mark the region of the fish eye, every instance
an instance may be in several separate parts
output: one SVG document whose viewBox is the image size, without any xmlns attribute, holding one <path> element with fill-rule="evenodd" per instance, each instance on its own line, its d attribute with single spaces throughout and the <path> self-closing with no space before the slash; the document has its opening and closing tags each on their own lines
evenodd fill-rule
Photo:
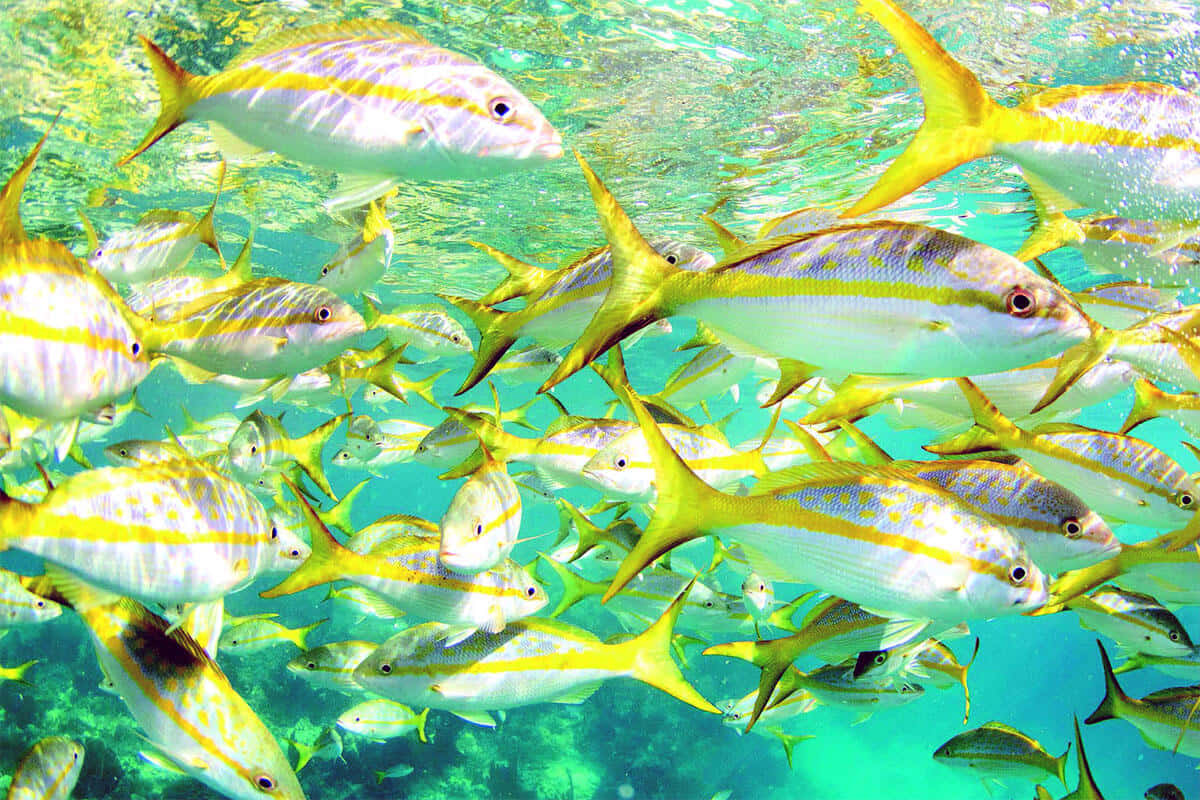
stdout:
<svg viewBox="0 0 1200 800">
<path fill-rule="evenodd" d="M 761 592 L 765 592 L 766 588 L 765 584 L 760 583 L 758 587 L 758 591 Z"/>
<path fill-rule="evenodd" d="M 307 669 L 312 670 L 316 670 L 316 663 L 311 661 L 307 663 Z"/>
<path fill-rule="evenodd" d="M 257 447 L 253 445 L 250 448 L 250 453 L 254 455 L 257 451 Z"/>
<path fill-rule="evenodd" d="M 131 344 L 131 352 L 134 357 L 139 356 L 142 351 L 142 346 L 136 341 Z"/>
<path fill-rule="evenodd" d="M 475 536 L 483 536 L 484 528 L 481 522 L 477 522 L 475 526 Z"/>
<path fill-rule="evenodd" d="M 331 309 L 326 306 L 321 306 L 314 312 L 314 318 L 317 323 L 322 323 L 328 321 L 332 315 Z"/>
<path fill-rule="evenodd" d="M 36 602 L 36 608 L 45 608 L 45 603 L 42 599 Z M 1173 633 L 1172 636 L 1177 639 L 1178 635 Z"/>
<path fill-rule="evenodd" d="M 328 274 L 329 270 L 328 266 L 322 267 L 320 275 L 324 276 Z"/>
<path fill-rule="evenodd" d="M 1018 286 L 1013 288 L 1007 295 L 1005 299 L 1007 310 L 1010 315 L 1021 318 L 1031 316 L 1037 309 L 1033 293 L 1028 290 Z"/>
<path fill-rule="evenodd" d="M 1012 567 L 1009 574 L 1010 580 L 1014 585 L 1019 585 L 1024 582 L 1028 573 L 1025 567 L 1020 565 Z"/>
<path fill-rule="evenodd" d="M 537 593 L 537 587 L 533 586 L 527 587 L 527 596 L 531 598 L 535 597 Z"/>
<path fill-rule="evenodd" d="M 615 467 L 619 469 L 623 469 L 627 466 L 627 462 L 626 458 L 622 457 L 618 457 L 615 462 Z"/>
<path fill-rule="evenodd" d="M 668 263 L 673 265 L 677 263 L 678 259 L 676 255 L 672 254 L 665 255 L 665 259 Z"/>
<path fill-rule="evenodd" d="M 238 645 L 240 641 L 236 640 L 231 640 L 230 644 L 234 646 Z"/>
<path fill-rule="evenodd" d="M 118 455 L 122 457 L 128 457 L 129 454 L 127 449 L 123 448 L 122 448 L 118 450 Z"/>
<path fill-rule="evenodd" d="M 461 337 L 457 334 L 453 334 L 451 337 L 451 341 L 455 343 L 460 343 L 461 341 Z"/>
<path fill-rule="evenodd" d="M 102 257 L 105 251 L 101 248 L 97 248 L 91 255 L 91 259 L 97 259 Z"/>
<path fill-rule="evenodd" d="M 1175 631 L 1168 632 L 1168 638 L 1172 641 L 1178 641 L 1180 637 L 1179 638 L 1179 633 Z"/>
<path fill-rule="evenodd" d="M 707 600 L 704 604 L 706 608 L 710 608 L 714 607 L 714 602 L 711 600 Z"/>
<path fill-rule="evenodd" d="M 1073 539 L 1078 538 L 1082 533 L 1082 526 L 1078 520 L 1074 518 L 1069 518 L 1063 522 L 1062 529 L 1067 537 Z"/>
<path fill-rule="evenodd" d="M 297 559 L 300 555 L 300 551 L 297 549 L 293 549 L 289 552 L 292 557 L 297 557 Z"/>
<path fill-rule="evenodd" d="M 271 532 L 271 538 L 274 539 L 278 538 L 278 532 L 276 527 L 272 527 Z"/>
<path fill-rule="evenodd" d="M 509 101 L 505 98 L 501 97 L 497 97 L 489 101 L 489 112 L 494 120 L 504 123 L 510 122 L 515 117 L 515 110 Z"/>
<path fill-rule="evenodd" d="M 887 655 L 881 652 L 874 657 L 874 663 L 877 665 L 881 665 L 885 663 L 887 659 Z"/>
<path fill-rule="evenodd" d="M 392 670 L 392 666 L 388 663 L 383 663 L 380 667 L 380 671 L 385 674 L 389 674 Z"/>
<path fill-rule="evenodd" d="M 1177 505 L 1181 508 L 1187 509 L 1192 507 L 1194 503 L 1194 498 L 1189 492 L 1180 492 L 1176 499 Z"/>
</svg>

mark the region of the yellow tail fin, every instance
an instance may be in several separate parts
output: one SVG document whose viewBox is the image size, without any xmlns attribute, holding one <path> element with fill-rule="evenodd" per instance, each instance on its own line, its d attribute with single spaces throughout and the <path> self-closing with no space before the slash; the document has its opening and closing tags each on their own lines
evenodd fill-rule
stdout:
<svg viewBox="0 0 1200 800">
<path fill-rule="evenodd" d="M 342 414 L 327 421 L 305 435 L 292 441 L 289 447 L 289 453 L 308 477 L 327 495 L 336 501 L 337 497 L 326 478 L 322 462 L 322 453 L 325 446 L 338 426 L 348 418 L 349 414 Z"/>
<path fill-rule="evenodd" d="M 649 245 L 616 200 L 577 150 L 576 157 L 584 172 L 601 225 L 612 252 L 612 283 L 603 303 L 577 341 L 555 370 L 538 390 L 543 393 L 576 372 L 624 337 L 670 314 L 664 298 L 664 282 L 683 271 L 670 264 Z"/>
<path fill-rule="evenodd" d="M 310 632 L 329 621 L 329 618 L 324 618 L 307 626 L 289 631 L 287 638 L 297 646 L 300 650 L 305 651 L 309 649 L 307 642 L 307 637 Z"/>
<path fill-rule="evenodd" d="M 991 117 L 1003 111 L 986 93 L 973 73 L 955 60 L 915 21 L 890 0 L 859 0 L 860 4 L 890 33 L 913 67 L 925 106 L 925 119 L 911 143 L 864 197 L 840 216 L 845 217 L 859 216 L 889 204 L 957 166 L 991 153 L 993 146 L 988 124 Z"/>
<path fill-rule="evenodd" d="M 502 265 L 509 274 L 502 281 L 479 301 L 482 305 L 490 306 L 516 298 L 527 296 L 546 280 L 552 271 L 527 263 L 488 245 L 473 241 L 467 241 L 470 245 L 489 255 Z"/>
<path fill-rule="evenodd" d="M 1105 357 L 1118 342 L 1122 331 L 1112 331 L 1096 325 L 1091 337 L 1087 340 L 1070 348 L 1063 353 L 1059 360 L 1055 376 L 1042 397 L 1031 410 L 1031 415 L 1049 406 L 1057 400 L 1082 376 Z"/>
<path fill-rule="evenodd" d="M 215 209 L 221 194 L 226 175 L 226 164 L 223 159 L 219 164 L 217 182 L 217 188 L 211 203 L 205 214 L 196 223 L 195 230 L 199 237 L 200 241 L 214 251 L 220 260 L 222 269 L 226 270 L 227 266 L 219 246 L 214 227 Z"/>
<path fill-rule="evenodd" d="M 472 388 L 487 376 L 492 369 L 517 340 L 515 333 L 512 329 L 513 312 L 497 311 L 477 301 L 457 296 L 438 294 L 440 298 L 453 305 L 469 317 L 479 330 L 480 340 L 475 356 L 475 361 L 459 389 L 454 393 L 457 397 Z"/>
<path fill-rule="evenodd" d="M 1018 260 L 1026 262 L 1070 244 L 1084 242 L 1085 236 L 1082 225 L 1060 212 L 1043 216 L 1039 215 L 1037 224 L 1015 255 Z"/>
<path fill-rule="evenodd" d="M 601 583 L 589 580 L 573 572 L 566 566 L 545 555 L 539 553 L 539 564 L 544 563 L 558 576 L 563 587 L 563 595 L 555 609 L 549 615 L 552 619 L 559 616 L 571 607 L 589 596 L 599 596 L 604 593 L 606 586 Z"/>
<path fill-rule="evenodd" d="M 363 557 L 347 549 L 337 542 L 298 487 L 289 479 L 289 486 L 300 504 L 311 535 L 312 553 L 294 572 L 273 588 L 260 592 L 260 597 L 267 599 L 293 594 L 308 588 L 341 579 L 346 568 Z"/>
<path fill-rule="evenodd" d="M 351 517 L 355 501 L 371 479 L 367 478 L 355 486 L 332 507 L 326 511 L 318 511 L 318 515 L 322 522 L 328 526 L 336 528 L 348 536 L 353 536 L 356 531 L 353 525 Z"/>
<path fill-rule="evenodd" d="M 760 668 L 761 674 L 754 708 L 745 730 L 749 732 L 767 707 L 783 675 L 796 659 L 812 645 L 812 636 L 805 631 L 776 640 L 741 641 L 715 645 L 703 651 L 703 655 L 724 656 L 745 660 Z"/>
<path fill-rule="evenodd" d="M 160 48 L 145 36 L 139 36 L 148 58 L 158 86 L 161 108 L 160 113 L 153 126 L 143 139 L 132 151 L 117 162 L 117 166 L 124 166 L 186 120 L 186 111 L 196 101 L 191 85 L 196 77 L 182 68 Z"/>
<path fill-rule="evenodd" d="M 51 123 L 47 130 L 6 183 L 0 191 L 0 242 L 24 241 L 26 237 L 19 211 L 19 206 L 26 182 L 33 169 L 42 148 L 61 113 L 59 113 Z"/>
<path fill-rule="evenodd" d="M 1168 396 L 1152 383 L 1144 378 L 1139 378 L 1134 384 L 1135 402 L 1128 416 L 1117 433 L 1126 434 L 1134 428 L 1143 423 L 1159 416 L 1158 409 L 1161 399 Z"/>
<path fill-rule="evenodd" d="M 685 678 L 672 658 L 673 629 L 687 596 L 695 582 L 694 579 L 671 604 L 658 620 L 645 631 L 629 641 L 612 646 L 621 653 L 613 658 L 618 663 L 627 658 L 631 677 L 665 692 L 694 707 L 707 712 L 720 714 L 719 710 L 703 697 Z"/>
</svg>

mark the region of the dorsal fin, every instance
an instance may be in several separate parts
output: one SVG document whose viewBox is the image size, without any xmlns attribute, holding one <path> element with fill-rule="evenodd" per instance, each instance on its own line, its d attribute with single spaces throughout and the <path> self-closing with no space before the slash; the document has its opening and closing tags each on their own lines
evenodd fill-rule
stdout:
<svg viewBox="0 0 1200 800">
<path fill-rule="evenodd" d="M 427 40 L 410 27 L 384 20 L 370 19 L 359 19 L 332 23 L 320 23 L 296 29 L 286 29 L 265 37 L 238 54 L 227 66 L 227 70 L 238 67 L 255 58 L 293 46 L 338 40 L 383 38 L 425 44 Z"/>
<path fill-rule="evenodd" d="M 19 206 L 26 182 L 36 162 L 44 143 L 61 115 L 60 111 L 41 138 L 14 172 L 0 192 L 0 243 L 12 241 L 19 242 L 27 239 L 20 217 Z"/>
</svg>

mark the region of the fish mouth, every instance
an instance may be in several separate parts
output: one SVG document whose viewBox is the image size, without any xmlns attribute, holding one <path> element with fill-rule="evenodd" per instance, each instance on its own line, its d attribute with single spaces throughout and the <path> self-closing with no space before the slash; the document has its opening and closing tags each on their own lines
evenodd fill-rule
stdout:
<svg viewBox="0 0 1200 800">
<path fill-rule="evenodd" d="M 554 160 L 562 157 L 564 153 L 561 137 L 556 135 L 554 139 L 540 143 L 535 147 L 533 152 L 545 160 Z"/>
</svg>

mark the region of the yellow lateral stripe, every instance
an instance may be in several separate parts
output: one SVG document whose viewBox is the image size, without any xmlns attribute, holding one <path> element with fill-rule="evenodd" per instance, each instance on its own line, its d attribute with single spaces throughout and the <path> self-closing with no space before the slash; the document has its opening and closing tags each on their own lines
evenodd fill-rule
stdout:
<svg viewBox="0 0 1200 800">
<path fill-rule="evenodd" d="M 22 317 L 7 311 L 0 311 L 0 336 L 12 336 L 65 344 L 86 346 L 98 351 L 120 353 L 131 355 L 129 346 L 121 340 L 99 335 L 87 328 L 74 325 L 60 327 L 52 327 L 32 318 Z"/>
<path fill-rule="evenodd" d="M 121 254 L 141 249 L 146 249 L 166 243 L 181 241 L 192 234 L 188 229 L 193 228 L 195 224 L 173 223 L 168 223 L 172 229 L 156 238 L 145 240 L 137 240 L 126 246 L 116 245 L 110 247 L 104 246 L 100 247 L 106 255 Z M 181 230 L 173 230 L 177 227 Z"/>
</svg>

